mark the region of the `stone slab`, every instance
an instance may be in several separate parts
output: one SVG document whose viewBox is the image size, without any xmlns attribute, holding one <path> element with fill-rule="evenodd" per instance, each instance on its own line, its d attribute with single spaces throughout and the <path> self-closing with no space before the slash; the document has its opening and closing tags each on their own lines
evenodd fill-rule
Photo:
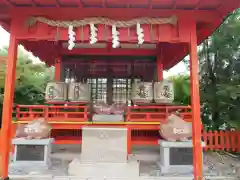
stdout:
<svg viewBox="0 0 240 180">
<path fill-rule="evenodd" d="M 81 159 L 74 159 L 69 165 L 68 171 L 69 175 L 78 176 L 76 177 L 83 178 L 87 178 L 91 179 L 100 178 L 127 178 L 127 177 L 132 179 L 133 178 L 139 177 L 139 162 L 137 161 L 130 161 L 126 163 L 90 163 L 82 162 Z"/>
<path fill-rule="evenodd" d="M 100 128 L 84 127 L 82 133 L 82 142 L 81 161 L 88 162 L 105 162 L 122 163 L 127 162 L 127 129 L 125 128 Z"/>
<path fill-rule="evenodd" d="M 94 114 L 92 120 L 94 122 L 120 122 L 124 121 L 124 119 L 123 115 L 113 115 L 109 114 L 111 115 L 99 114 Z"/>
<path fill-rule="evenodd" d="M 172 142 L 172 141 L 159 140 L 158 143 L 160 146 L 161 148 L 161 146 L 166 148 L 169 147 L 176 147 L 180 148 L 183 147 L 181 148 L 193 147 L 193 143 L 192 140 L 186 141 L 178 141 L 174 142 L 176 141 Z M 201 143 L 203 148 L 205 146 L 205 142 L 204 142 Z"/>
<path fill-rule="evenodd" d="M 19 138 L 15 138 L 12 140 L 12 144 L 17 145 L 50 145 L 53 141 L 55 139 L 50 138 L 46 139 L 31 139 Z"/>
</svg>

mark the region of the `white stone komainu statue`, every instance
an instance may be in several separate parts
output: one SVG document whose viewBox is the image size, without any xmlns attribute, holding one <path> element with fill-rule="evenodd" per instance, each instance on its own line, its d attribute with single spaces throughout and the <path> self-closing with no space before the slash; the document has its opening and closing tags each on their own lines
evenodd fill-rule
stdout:
<svg viewBox="0 0 240 180">
<path fill-rule="evenodd" d="M 132 100 L 134 104 L 136 104 L 151 103 L 153 100 L 153 83 L 151 82 L 141 82 L 137 83 L 135 82 L 132 87 Z"/>
<path fill-rule="evenodd" d="M 154 85 L 154 100 L 156 103 L 167 104 L 172 103 L 174 99 L 174 90 L 173 83 L 171 81 L 165 80 L 163 80 L 159 82 L 155 82 Z"/>
<path fill-rule="evenodd" d="M 86 103 L 90 102 L 91 98 L 91 94 L 90 85 L 88 83 L 72 82 L 70 84 L 69 82 L 68 91 L 68 100 L 71 102 L 77 102 Z"/>
</svg>

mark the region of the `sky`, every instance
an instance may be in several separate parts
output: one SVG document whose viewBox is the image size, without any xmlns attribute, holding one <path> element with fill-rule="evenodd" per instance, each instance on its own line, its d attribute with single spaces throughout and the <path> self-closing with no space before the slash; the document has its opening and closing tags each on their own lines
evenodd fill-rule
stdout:
<svg viewBox="0 0 240 180">
<path fill-rule="evenodd" d="M 171 76 L 180 74 L 184 74 L 188 73 L 188 71 L 184 63 L 182 62 L 179 63 L 169 70 L 168 71 L 164 71 L 163 75 L 164 77 L 165 78 Z M 9 42 L 9 37 L 10 37 L 9 33 L 2 28 L 1 27 L 0 25 L 0 48 L 6 46 L 8 46 Z M 39 63 L 40 62 L 38 58 L 34 57 L 31 52 L 27 52 L 22 46 L 19 47 L 25 51 L 23 52 L 26 52 L 35 63 Z"/>
</svg>

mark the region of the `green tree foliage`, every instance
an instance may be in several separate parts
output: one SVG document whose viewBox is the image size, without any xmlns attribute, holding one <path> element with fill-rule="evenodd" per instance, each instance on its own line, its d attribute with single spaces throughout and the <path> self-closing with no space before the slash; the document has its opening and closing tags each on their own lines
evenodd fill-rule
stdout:
<svg viewBox="0 0 240 180">
<path fill-rule="evenodd" d="M 210 125 L 211 128 L 216 129 L 220 128 L 224 124 L 231 126 L 239 126 L 240 122 L 240 111 L 239 113 L 240 105 L 240 101 L 239 97 L 240 93 L 240 18 L 240 9 L 231 14 L 221 26 L 217 29 L 213 35 L 203 42 L 202 47 L 199 53 L 201 78 L 200 82 L 201 88 L 201 100 L 204 107 L 203 118 L 204 122 Z"/>
<path fill-rule="evenodd" d="M 19 104 L 40 104 L 44 103 L 44 93 L 46 84 L 53 79 L 53 73 L 54 69 L 52 68 L 47 68 L 45 64 L 41 63 L 33 63 L 33 61 L 25 54 L 19 49 L 17 64 L 16 74 L 15 89 L 14 103 Z M 4 84 L 5 78 L 5 66 L 2 65 L 0 71 L 0 83 L 1 93 L 3 93 Z M 1 51 L 0 56 L 7 56 L 7 49 L 5 48 Z"/>
<path fill-rule="evenodd" d="M 184 105 L 189 105 L 190 103 L 190 85 L 189 76 L 187 75 L 180 75 L 176 76 L 173 76 L 168 79 L 173 82 L 174 88 L 174 103 Z"/>
<path fill-rule="evenodd" d="M 213 129 L 218 129 L 224 126 L 229 128 L 234 127 L 239 128 L 240 126 L 240 55 L 240 8 L 227 17 L 224 23 L 216 30 L 214 34 L 207 39 L 199 46 L 200 86 L 201 99 L 202 109 L 202 118 L 203 122 L 208 128 Z M 187 60 L 184 61 L 188 64 Z"/>
</svg>

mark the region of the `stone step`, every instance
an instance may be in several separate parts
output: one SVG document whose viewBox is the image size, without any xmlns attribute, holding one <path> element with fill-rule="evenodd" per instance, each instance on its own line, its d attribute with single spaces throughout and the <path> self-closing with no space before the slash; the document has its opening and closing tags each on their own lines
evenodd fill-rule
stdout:
<svg viewBox="0 0 240 180">
<path fill-rule="evenodd" d="M 69 168 L 68 171 L 69 175 L 77 176 L 80 178 L 88 178 L 92 179 L 99 178 L 108 178 L 112 177 L 117 178 L 128 178 L 133 179 L 139 177 L 139 162 L 135 161 L 131 161 L 127 163 L 84 163 L 79 159 L 75 159 L 69 164 Z"/>
</svg>

